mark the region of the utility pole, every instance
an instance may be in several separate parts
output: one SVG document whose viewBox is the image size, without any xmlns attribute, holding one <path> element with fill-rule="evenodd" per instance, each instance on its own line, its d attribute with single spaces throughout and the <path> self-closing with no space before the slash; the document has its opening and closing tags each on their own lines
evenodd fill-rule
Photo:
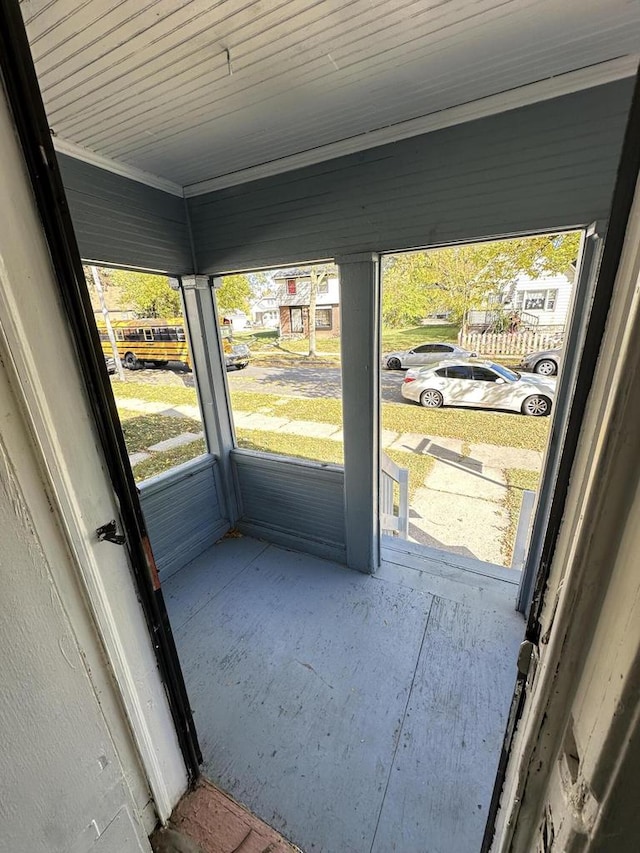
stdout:
<svg viewBox="0 0 640 853">
<path fill-rule="evenodd" d="M 93 280 L 99 299 L 103 316 L 104 318 L 108 336 L 110 341 L 119 378 L 121 381 L 125 381 L 125 375 L 121 360 L 118 353 L 117 344 L 109 313 L 104 296 L 104 292 L 97 268 L 91 265 L 91 271 Z"/>
</svg>

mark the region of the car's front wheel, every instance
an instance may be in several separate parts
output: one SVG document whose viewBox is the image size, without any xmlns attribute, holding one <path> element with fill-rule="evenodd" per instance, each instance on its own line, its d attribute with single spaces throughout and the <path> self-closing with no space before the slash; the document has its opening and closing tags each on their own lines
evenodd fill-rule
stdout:
<svg viewBox="0 0 640 853">
<path fill-rule="evenodd" d="M 387 368 L 391 370 L 400 370 L 402 366 L 401 362 L 398 358 L 394 357 L 387 360 Z"/>
<path fill-rule="evenodd" d="M 532 395 L 524 400 L 522 407 L 522 413 L 529 416 L 541 417 L 549 415 L 551 410 L 551 401 L 547 397 L 540 395 Z"/>
<path fill-rule="evenodd" d="M 435 389 L 427 389 L 420 395 L 420 402 L 423 407 L 430 408 L 440 408 L 443 404 L 443 397 L 441 393 Z"/>
</svg>

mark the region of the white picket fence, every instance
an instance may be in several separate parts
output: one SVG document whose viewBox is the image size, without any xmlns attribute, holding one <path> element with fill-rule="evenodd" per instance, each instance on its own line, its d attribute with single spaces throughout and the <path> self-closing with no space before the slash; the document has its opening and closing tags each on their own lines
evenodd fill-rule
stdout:
<svg viewBox="0 0 640 853">
<path fill-rule="evenodd" d="M 557 333 L 548 333 L 532 331 L 522 331 L 524 332 L 484 333 L 475 332 L 465 334 L 461 332 L 459 336 L 459 342 L 462 347 L 480 355 L 523 355 L 529 352 L 554 348 L 560 345 L 560 340 Z"/>
</svg>

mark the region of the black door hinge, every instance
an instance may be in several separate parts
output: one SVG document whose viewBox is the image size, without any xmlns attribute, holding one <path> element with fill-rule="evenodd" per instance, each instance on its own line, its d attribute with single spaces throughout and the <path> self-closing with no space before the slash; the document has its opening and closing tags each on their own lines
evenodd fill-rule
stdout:
<svg viewBox="0 0 640 853">
<path fill-rule="evenodd" d="M 115 544 L 122 545 L 126 542 L 126 538 L 124 534 L 117 534 L 117 527 L 115 519 L 107 523 L 96 529 L 96 534 L 99 541 L 107 541 Z"/>
</svg>

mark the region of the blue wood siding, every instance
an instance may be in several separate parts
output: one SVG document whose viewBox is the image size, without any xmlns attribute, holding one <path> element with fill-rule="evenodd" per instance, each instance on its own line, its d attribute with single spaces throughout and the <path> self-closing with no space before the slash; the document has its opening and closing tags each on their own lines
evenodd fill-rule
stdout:
<svg viewBox="0 0 640 853">
<path fill-rule="evenodd" d="M 201 273 L 221 272 L 253 266 L 267 266 L 371 250 L 385 251 L 581 225 L 608 215 L 633 84 L 633 80 L 623 80 L 279 175 L 188 199 L 198 267 Z"/>
<path fill-rule="evenodd" d="M 194 271 L 184 199 L 62 154 L 57 154 L 58 159 L 81 256 L 85 259 L 115 266 L 127 266 L 169 273 L 186 273 Z"/>
<path fill-rule="evenodd" d="M 337 559 L 345 559 L 344 500 L 344 471 L 337 466 L 305 462 L 242 450 L 233 450 L 232 459 L 241 502 L 241 525 L 248 532 L 281 544 L 295 544 L 298 549 Z"/>
<path fill-rule="evenodd" d="M 224 510 L 217 470 L 218 462 L 210 454 L 198 458 L 142 483 L 139 490 L 142 507 L 154 556 L 162 579 L 169 577 L 214 544 L 230 527 Z"/>
</svg>

